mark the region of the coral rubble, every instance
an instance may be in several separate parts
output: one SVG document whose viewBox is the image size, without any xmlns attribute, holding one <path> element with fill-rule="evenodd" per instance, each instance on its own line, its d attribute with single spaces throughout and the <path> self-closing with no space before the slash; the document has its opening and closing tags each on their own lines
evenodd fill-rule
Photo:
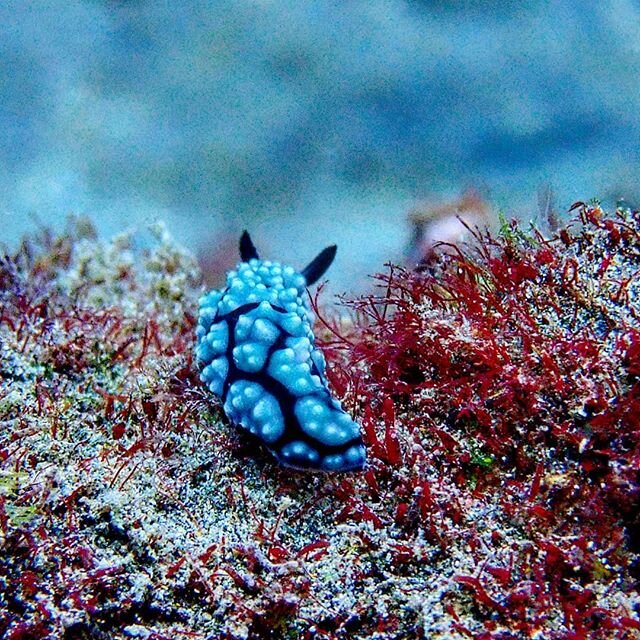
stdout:
<svg viewBox="0 0 640 640">
<path fill-rule="evenodd" d="M 85 223 L 77 223 L 65 236 L 31 239 L 0 262 L 0 636 L 15 640 L 31 638 L 433 638 L 520 639 L 635 638 L 640 632 L 639 580 L 640 428 L 640 215 L 624 209 L 607 216 L 597 205 L 579 205 L 576 220 L 549 238 L 506 222 L 497 237 L 479 233 L 471 244 L 432 258 L 420 273 L 391 267 L 379 279 L 380 293 L 353 300 L 334 317 L 314 300 L 332 388 L 362 424 L 370 459 L 363 473 L 350 476 L 299 473 L 279 467 L 266 453 L 255 456 L 254 442 L 225 423 L 221 409 L 198 380 L 192 359 L 196 304 L 203 290 L 197 264 L 158 227 L 151 247 L 140 249 L 131 235 L 100 242 Z"/>
</svg>

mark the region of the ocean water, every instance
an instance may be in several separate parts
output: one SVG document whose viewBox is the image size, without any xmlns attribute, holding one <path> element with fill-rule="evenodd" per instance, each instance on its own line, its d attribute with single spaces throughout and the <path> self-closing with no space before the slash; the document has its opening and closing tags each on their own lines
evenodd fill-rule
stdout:
<svg viewBox="0 0 640 640">
<path fill-rule="evenodd" d="M 357 289 L 386 260 L 402 260 L 410 233 L 406 214 L 417 202 L 453 199 L 469 187 L 477 188 L 495 208 L 525 219 L 536 213 L 538 191 L 550 184 L 560 211 L 576 200 L 597 196 L 609 203 L 623 197 L 631 204 L 640 202 L 640 6 L 637 0 L 501 2 L 499 7 L 472 0 L 457 3 L 393 0 L 304 3 L 294 0 L 169 3 L 137 0 L 49 0 L 37 3 L 7 0 L 0 4 L 0 240 L 12 244 L 39 224 L 60 227 L 69 213 L 87 214 L 105 235 L 162 218 L 179 240 L 212 263 L 230 266 L 239 232 L 248 227 L 266 255 L 302 266 L 327 244 L 338 242 L 339 254 L 330 276 L 337 290 Z"/>
</svg>

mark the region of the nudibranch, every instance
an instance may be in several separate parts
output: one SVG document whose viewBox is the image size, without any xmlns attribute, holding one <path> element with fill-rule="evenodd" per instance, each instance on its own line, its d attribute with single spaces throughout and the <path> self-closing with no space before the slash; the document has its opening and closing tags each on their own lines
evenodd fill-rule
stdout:
<svg viewBox="0 0 640 640">
<path fill-rule="evenodd" d="M 244 231 L 240 241 L 241 263 L 228 273 L 224 289 L 211 291 L 201 298 L 197 330 L 196 361 L 201 370 L 200 377 L 213 393 L 221 397 L 227 418 L 259 438 L 278 461 L 285 466 L 304 470 L 353 471 L 362 469 L 366 455 L 359 427 L 330 393 L 325 373 L 325 359 L 315 343 L 306 287 L 316 282 L 327 270 L 336 255 L 336 245 L 326 248 L 300 272 L 276 262 L 260 259 L 248 233 Z"/>
</svg>

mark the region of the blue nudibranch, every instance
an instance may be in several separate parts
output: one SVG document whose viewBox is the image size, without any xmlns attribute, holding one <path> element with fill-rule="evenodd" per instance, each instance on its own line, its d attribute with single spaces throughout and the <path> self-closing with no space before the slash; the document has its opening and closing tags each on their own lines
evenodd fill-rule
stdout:
<svg viewBox="0 0 640 640">
<path fill-rule="evenodd" d="M 201 298 L 197 331 L 196 358 L 201 371 L 200 377 L 210 390 L 222 398 L 224 409 L 229 419 L 258 437 L 281 464 L 298 469 L 333 471 L 359 470 L 363 467 L 366 455 L 359 427 L 330 393 L 325 375 L 325 359 L 315 344 L 311 326 L 311 313 L 307 302 L 306 287 L 316 282 L 328 268 L 335 257 L 336 245 L 328 246 L 301 272 L 277 262 L 261 260 L 246 230 L 240 240 L 241 261 L 235 270 L 228 273 L 225 289 L 211 291 Z"/>
</svg>

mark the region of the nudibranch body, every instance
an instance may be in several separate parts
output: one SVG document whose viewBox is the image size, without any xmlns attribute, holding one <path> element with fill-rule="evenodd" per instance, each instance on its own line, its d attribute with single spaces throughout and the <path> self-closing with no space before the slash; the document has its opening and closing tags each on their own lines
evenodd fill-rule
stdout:
<svg viewBox="0 0 640 640">
<path fill-rule="evenodd" d="M 358 426 L 330 393 L 325 375 L 325 359 L 315 344 L 311 326 L 311 314 L 307 301 L 306 287 L 317 281 L 331 264 L 336 252 L 336 246 L 327 247 L 301 272 L 275 262 L 260 259 L 246 231 L 240 241 L 241 262 L 234 271 L 228 273 L 225 289 L 213 290 L 201 298 L 197 331 L 196 359 L 201 371 L 200 377 L 213 393 L 221 397 L 224 409 L 230 420 L 257 436 L 283 465 L 299 469 L 334 471 L 360 470 L 365 462 L 365 449 Z"/>
</svg>

